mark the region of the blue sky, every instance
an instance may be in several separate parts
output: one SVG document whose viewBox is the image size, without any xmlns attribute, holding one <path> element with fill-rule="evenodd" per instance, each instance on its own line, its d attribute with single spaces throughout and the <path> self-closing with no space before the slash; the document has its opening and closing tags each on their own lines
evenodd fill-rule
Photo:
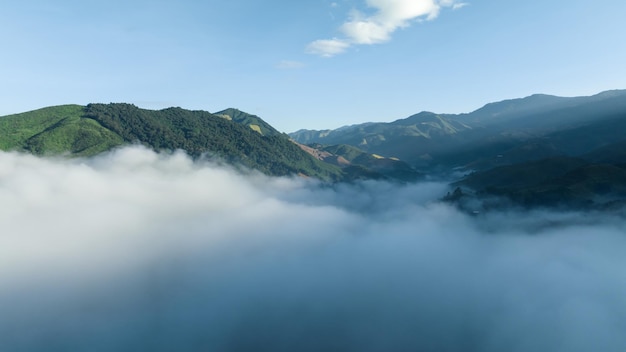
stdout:
<svg viewBox="0 0 626 352">
<path fill-rule="evenodd" d="M 541 93 L 565 96 L 588 95 L 605 90 L 626 88 L 626 4 L 623 0 L 517 1 L 483 0 L 234 0 L 224 1 L 204 0 L 151 1 L 29 0 L 20 1 L 0 0 L 0 116 L 52 105 L 98 102 L 129 102 L 145 108 L 158 109 L 173 106 L 212 111 L 234 107 L 260 116 L 280 130 L 289 132 L 302 128 L 322 129 L 369 121 L 391 121 L 425 110 L 443 113 L 469 112 L 489 102 Z"/>
</svg>

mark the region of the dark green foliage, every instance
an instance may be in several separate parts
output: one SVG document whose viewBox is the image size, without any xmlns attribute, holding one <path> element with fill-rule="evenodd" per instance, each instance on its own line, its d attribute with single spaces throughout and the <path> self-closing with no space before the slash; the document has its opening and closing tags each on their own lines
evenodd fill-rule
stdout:
<svg viewBox="0 0 626 352">
<path fill-rule="evenodd" d="M 626 170 L 619 165 L 603 164 L 596 164 L 582 159 L 574 158 L 560 157 L 494 168 L 490 170 L 473 174 L 456 184 L 462 186 L 469 187 L 477 191 L 479 195 L 490 195 L 503 196 L 518 204 L 530 207 L 537 206 L 563 206 L 577 208 L 603 207 L 608 203 L 623 200 L 626 195 Z"/>
<path fill-rule="evenodd" d="M 90 104 L 85 108 L 84 117 L 92 119 L 119 135 L 128 143 L 141 143 L 156 150 L 184 150 L 193 157 L 205 155 L 219 157 L 231 163 L 243 165 L 270 175 L 286 175 L 301 174 L 331 180 L 341 179 L 341 171 L 337 168 L 317 161 L 302 150 L 283 135 L 264 136 L 241 124 L 216 116 L 204 111 L 191 111 L 180 108 L 172 108 L 156 111 L 142 109 L 130 104 Z"/>
<path fill-rule="evenodd" d="M 500 189 L 532 186 L 564 175 L 570 171 L 583 166 L 587 164 L 584 160 L 575 158 L 563 157 L 557 157 L 532 162 L 498 167 L 482 172 L 478 172 L 470 175 L 459 184 L 477 189 Z"/>
<path fill-rule="evenodd" d="M 590 152 L 582 156 L 584 159 L 598 163 L 619 164 L 626 164 L 626 139 L 618 142 L 605 145 Z"/>
<path fill-rule="evenodd" d="M 351 165 L 342 169 L 343 173 L 343 181 L 349 181 L 347 182 L 362 180 L 389 180 L 388 177 L 380 173 L 362 166 L 360 165 Z"/>
</svg>

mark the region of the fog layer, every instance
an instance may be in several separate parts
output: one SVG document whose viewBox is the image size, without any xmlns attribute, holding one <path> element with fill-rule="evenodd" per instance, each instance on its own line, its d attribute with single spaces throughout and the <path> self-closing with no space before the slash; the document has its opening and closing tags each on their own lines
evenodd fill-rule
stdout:
<svg viewBox="0 0 626 352">
<path fill-rule="evenodd" d="M 330 186 L 299 178 L 271 178 L 252 172 L 244 175 L 216 163 L 193 162 L 182 153 L 162 155 L 135 146 L 88 160 L 45 159 L 14 153 L 0 153 L 0 350 L 6 351 L 626 351 L 626 225 L 622 219 L 580 213 L 502 212 L 470 217 L 438 202 L 447 186 L 434 183 L 403 185 L 375 182 Z"/>
</svg>

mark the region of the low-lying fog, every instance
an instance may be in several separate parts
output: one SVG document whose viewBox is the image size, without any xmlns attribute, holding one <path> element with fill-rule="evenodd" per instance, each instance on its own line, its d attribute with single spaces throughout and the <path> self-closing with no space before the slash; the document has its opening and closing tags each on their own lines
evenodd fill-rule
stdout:
<svg viewBox="0 0 626 352">
<path fill-rule="evenodd" d="M 134 146 L 89 160 L 44 159 L 15 153 L 0 153 L 0 351 L 461 351 L 626 351 L 626 222 L 621 219 L 580 213 L 502 212 L 470 217 L 436 200 L 447 192 L 446 184 L 426 183 L 404 186 L 375 182 L 327 187 L 306 179 L 270 178 L 254 173 L 243 175 L 221 165 L 193 162 L 183 154 L 162 155 Z"/>
</svg>

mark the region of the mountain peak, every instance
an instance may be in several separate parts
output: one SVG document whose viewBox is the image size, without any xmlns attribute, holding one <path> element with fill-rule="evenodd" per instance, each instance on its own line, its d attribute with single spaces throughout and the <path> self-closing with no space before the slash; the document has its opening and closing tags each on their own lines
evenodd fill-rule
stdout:
<svg viewBox="0 0 626 352">
<path fill-rule="evenodd" d="M 235 108 L 227 108 L 227 109 L 214 113 L 214 115 L 233 121 L 237 123 L 245 125 L 264 136 L 280 135 L 281 133 L 272 127 L 272 126 L 256 115 L 250 114 Z"/>
</svg>

